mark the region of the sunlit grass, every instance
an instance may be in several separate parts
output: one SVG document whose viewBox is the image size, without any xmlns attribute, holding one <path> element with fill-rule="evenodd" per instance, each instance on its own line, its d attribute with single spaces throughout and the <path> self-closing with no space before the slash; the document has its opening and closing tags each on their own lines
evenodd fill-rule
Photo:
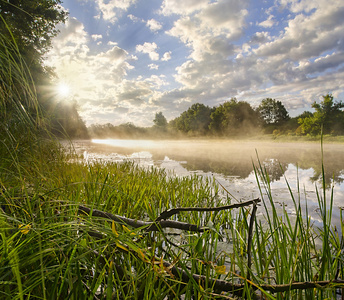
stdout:
<svg viewBox="0 0 344 300">
<path fill-rule="evenodd" d="M 166 209 L 178 207 L 210 207 L 224 204 L 213 181 L 204 182 L 202 178 L 196 176 L 181 178 L 169 176 L 162 170 L 155 169 L 145 170 L 132 163 L 116 164 L 112 163 L 87 165 L 60 161 L 44 173 L 47 180 L 34 187 L 3 186 L 1 194 L 1 252 L 0 279 L 4 297 L 9 299 L 15 295 L 22 299 L 32 294 L 40 297 L 46 293 L 49 297 L 78 299 L 110 296 L 134 299 L 185 295 L 187 300 L 197 295 L 210 299 L 214 298 L 212 287 L 206 282 L 201 286 L 191 279 L 187 284 L 183 284 L 158 263 L 153 262 L 157 258 L 175 264 L 190 274 L 202 274 L 209 278 L 220 278 L 235 283 L 245 283 L 246 273 L 250 272 L 252 282 L 258 285 L 290 284 L 297 281 L 329 280 L 343 276 L 341 266 L 343 259 L 339 234 L 331 228 L 330 212 L 327 208 L 326 218 L 321 208 L 324 224 L 320 230 L 313 227 L 305 211 L 301 211 L 301 194 L 291 194 L 296 212 L 292 219 L 285 210 L 277 214 L 271 194 L 269 177 L 262 166 L 256 167 L 257 183 L 264 201 L 260 209 L 265 210 L 265 219 L 256 218 L 252 252 L 253 263 L 252 270 L 247 269 L 247 250 L 249 209 L 215 213 L 179 213 L 177 220 L 210 227 L 205 233 L 180 233 L 176 236 L 163 232 L 157 232 L 146 235 L 142 230 L 130 228 L 91 216 L 78 215 L 78 204 L 137 219 L 153 220 Z M 274 294 L 266 293 L 271 298 L 281 299 L 318 298 L 322 299 L 336 297 L 334 287 L 326 289 L 308 289 L 304 291 L 295 290 Z M 245 299 L 254 296 L 248 283 L 243 291 Z M 99 233 L 95 237 L 91 232 Z"/>
</svg>

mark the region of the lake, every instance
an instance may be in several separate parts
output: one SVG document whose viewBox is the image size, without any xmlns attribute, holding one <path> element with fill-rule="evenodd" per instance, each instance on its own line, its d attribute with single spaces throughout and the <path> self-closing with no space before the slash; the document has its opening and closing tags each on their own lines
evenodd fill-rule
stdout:
<svg viewBox="0 0 344 300">
<path fill-rule="evenodd" d="M 307 203 L 309 215 L 316 226 L 321 226 L 319 215 L 316 188 L 322 194 L 322 156 L 320 143 L 287 143 L 267 141 L 221 140 L 138 140 L 95 139 L 91 141 L 75 141 L 74 145 L 77 153 L 83 154 L 85 162 L 91 162 L 95 160 L 121 162 L 128 160 L 134 161 L 141 166 L 146 167 L 155 166 L 177 176 L 188 176 L 194 174 L 215 178 L 233 198 L 239 201 L 249 200 L 257 197 L 261 198 L 253 166 L 259 167 L 259 162 L 267 171 L 270 177 L 272 194 L 277 207 L 281 209 L 284 205 L 292 217 L 294 208 L 286 180 L 297 200 L 299 195 L 304 209 Z M 333 223 L 340 225 L 340 208 L 344 207 L 344 144 L 323 144 L 323 158 L 327 188 L 326 197 L 330 200 L 331 188 L 333 187 L 334 200 Z M 262 214 L 263 208 L 258 209 L 258 215 Z"/>
</svg>

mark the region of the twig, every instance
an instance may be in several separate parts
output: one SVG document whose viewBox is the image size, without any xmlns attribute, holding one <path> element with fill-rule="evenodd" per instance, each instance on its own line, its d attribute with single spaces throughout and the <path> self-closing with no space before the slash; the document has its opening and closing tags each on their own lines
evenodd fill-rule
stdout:
<svg viewBox="0 0 344 300">
<path fill-rule="evenodd" d="M 161 220 L 170 218 L 170 217 L 183 211 L 197 211 L 204 212 L 215 211 L 219 211 L 242 207 L 252 205 L 252 204 L 261 202 L 262 201 L 258 198 L 256 199 L 251 200 L 244 202 L 238 203 L 224 206 L 216 207 L 209 207 L 201 208 L 199 207 L 175 208 L 168 210 L 165 211 L 160 214 L 160 216 L 155 219 L 155 223 Z"/>
</svg>

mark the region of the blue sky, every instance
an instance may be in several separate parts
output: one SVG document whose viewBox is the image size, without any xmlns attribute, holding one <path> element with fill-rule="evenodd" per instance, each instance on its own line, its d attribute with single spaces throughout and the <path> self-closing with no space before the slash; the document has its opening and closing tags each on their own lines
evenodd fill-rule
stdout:
<svg viewBox="0 0 344 300">
<path fill-rule="evenodd" d="M 310 109 L 313 101 L 320 101 L 323 94 L 332 93 L 336 100 L 344 100 L 344 2 L 340 0 L 240 0 L 63 0 L 62 7 L 70 13 L 67 22 L 59 26 L 60 34 L 53 39 L 53 46 L 46 59 L 46 64 L 55 68 L 57 77 L 56 86 L 68 86 L 70 92 L 57 93 L 57 100 L 77 101 L 81 114 L 87 125 L 110 123 L 116 125 L 131 122 L 139 126 L 151 126 L 156 112 L 162 112 L 169 121 L 178 116 L 193 104 L 198 102 L 213 107 L 235 97 L 239 100 L 248 102 L 254 107 L 267 97 L 282 101 L 292 117 Z"/>
</svg>

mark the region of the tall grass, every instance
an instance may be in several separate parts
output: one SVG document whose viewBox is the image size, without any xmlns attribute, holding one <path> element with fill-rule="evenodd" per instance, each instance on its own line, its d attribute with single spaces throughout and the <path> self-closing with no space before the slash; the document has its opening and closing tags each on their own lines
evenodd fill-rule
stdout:
<svg viewBox="0 0 344 300">
<path fill-rule="evenodd" d="M 46 171 L 47 180 L 23 193 L 16 187 L 5 187 L 1 193 L 1 254 L 0 273 L 1 297 L 9 299 L 15 298 L 82 299 L 163 299 L 167 297 L 175 299 L 183 295 L 187 299 L 197 298 L 214 299 L 233 295 L 228 291 L 225 295 L 215 291 L 209 281 L 200 283 L 191 278 L 193 274 L 202 274 L 209 278 L 223 279 L 235 283 L 246 283 L 241 292 L 246 299 L 255 298 L 254 290 L 265 285 L 288 284 L 342 278 L 343 252 L 339 234 L 331 226 L 330 214 L 327 208 L 326 223 L 321 229 L 313 227 L 306 210 L 301 209 L 301 196 L 290 191 L 295 211 L 294 215 L 289 215 L 285 209 L 277 213 L 272 196 L 269 176 L 260 164 L 256 169 L 257 179 L 264 202 L 260 208 L 264 210 L 264 218 L 255 218 L 255 229 L 252 241 L 252 268 L 248 270 L 247 259 L 247 247 L 250 209 L 242 209 L 229 212 L 207 213 L 181 213 L 174 218 L 178 220 L 209 227 L 204 233 L 187 233 L 172 231 L 144 233 L 144 228 L 136 229 L 92 216 L 78 215 L 78 204 L 133 218 L 153 220 L 168 208 L 196 206 L 203 207 L 223 205 L 223 198 L 216 194 L 213 181 L 205 182 L 199 177 L 182 178 L 167 176 L 164 171 L 155 169 L 145 170 L 131 163 L 117 164 L 110 163 L 87 165 L 62 161 Z M 298 290 L 290 290 L 274 294 L 261 288 L 261 293 L 271 299 L 332 299 L 336 297 L 336 287 L 330 284 L 325 288 Z M 187 283 L 182 283 L 161 261 L 166 261 L 183 269 L 191 277 Z M 246 275 L 249 270 L 251 279 L 247 282 Z"/>
</svg>

